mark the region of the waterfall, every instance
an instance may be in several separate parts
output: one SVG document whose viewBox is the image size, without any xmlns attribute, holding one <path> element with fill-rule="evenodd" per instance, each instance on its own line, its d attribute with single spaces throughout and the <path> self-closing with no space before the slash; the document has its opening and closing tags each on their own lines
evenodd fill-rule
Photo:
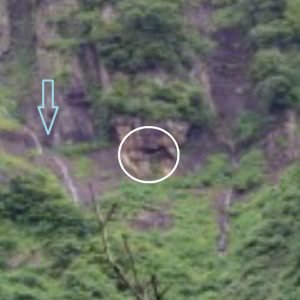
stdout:
<svg viewBox="0 0 300 300">
<path fill-rule="evenodd" d="M 233 193 L 233 189 L 232 187 L 230 188 L 226 191 L 225 196 L 224 205 L 227 212 L 230 209 L 232 200 Z"/>
<path fill-rule="evenodd" d="M 77 204 L 79 201 L 78 193 L 76 188 L 70 175 L 67 167 L 65 164 L 59 157 L 55 156 L 53 157 L 54 161 L 60 169 L 62 173 L 63 179 L 70 192 L 72 196 L 72 198 L 75 204 Z"/>
<path fill-rule="evenodd" d="M 225 191 L 222 196 L 220 203 L 219 223 L 219 231 L 218 246 L 217 246 L 220 257 L 226 255 L 227 247 L 228 249 L 229 237 L 230 228 L 229 217 L 229 210 L 231 206 L 233 195 L 233 188 L 231 187 Z"/>
<path fill-rule="evenodd" d="M 70 175 L 67 167 L 63 161 L 63 160 L 56 156 L 53 157 L 53 158 L 56 164 L 59 168 L 62 174 L 65 185 L 67 186 L 69 190 L 73 200 L 76 205 L 79 201 L 79 198 L 77 190 Z M 24 127 L 24 130 L 31 138 L 39 155 L 43 155 L 44 154 L 43 147 L 39 140 L 38 136 L 36 135 L 34 131 L 27 127 Z"/>
<path fill-rule="evenodd" d="M 38 154 L 41 155 L 43 154 L 43 148 L 37 136 L 30 128 L 26 127 L 24 127 L 24 131 L 30 136 L 33 142 L 33 144 L 34 144 Z"/>
</svg>

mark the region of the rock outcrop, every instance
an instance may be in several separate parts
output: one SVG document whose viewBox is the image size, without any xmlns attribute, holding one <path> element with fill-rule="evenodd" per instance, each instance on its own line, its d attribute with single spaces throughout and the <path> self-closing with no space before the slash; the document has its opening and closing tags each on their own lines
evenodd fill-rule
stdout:
<svg viewBox="0 0 300 300">
<path fill-rule="evenodd" d="M 122 159 L 125 166 L 131 172 L 140 179 L 149 180 L 153 180 L 166 175 L 172 170 L 176 162 L 177 154 L 176 148 L 174 143 L 169 136 L 160 131 L 153 129 L 145 129 L 136 132 L 128 137 L 122 148 Z M 113 126 L 117 135 L 117 139 L 121 142 L 128 133 L 134 129 L 142 126 L 153 125 L 149 122 L 145 122 L 138 118 L 120 117 L 116 117 L 113 122 Z M 189 128 L 188 124 L 184 122 L 167 120 L 168 121 L 156 123 L 154 125 L 167 130 L 175 139 L 179 145 L 183 145 L 186 141 Z"/>
</svg>

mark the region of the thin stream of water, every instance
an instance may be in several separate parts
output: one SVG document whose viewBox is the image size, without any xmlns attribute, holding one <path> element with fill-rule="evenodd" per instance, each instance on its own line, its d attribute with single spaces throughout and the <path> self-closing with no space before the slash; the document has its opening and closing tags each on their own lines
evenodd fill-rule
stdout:
<svg viewBox="0 0 300 300">
<path fill-rule="evenodd" d="M 76 188 L 70 175 L 67 167 L 65 164 L 59 157 L 55 156 L 53 158 L 55 162 L 60 169 L 62 173 L 63 178 L 66 186 L 68 186 L 70 192 L 73 200 L 75 204 L 78 204 L 79 200 L 78 193 Z"/>
<path fill-rule="evenodd" d="M 220 256 L 225 256 L 228 247 L 229 239 L 230 226 L 229 219 L 229 212 L 231 205 L 233 197 L 233 189 L 229 187 L 224 193 L 222 197 L 221 203 L 222 207 L 222 215 L 219 216 L 220 220 L 219 219 L 220 225 L 220 232 L 218 240 L 218 251 Z"/>
<path fill-rule="evenodd" d="M 32 130 L 27 127 L 24 127 L 24 131 L 30 136 L 32 140 L 39 155 L 42 155 L 43 153 L 43 148 L 37 136 Z"/>
<path fill-rule="evenodd" d="M 54 161 L 59 168 L 61 172 L 64 182 L 65 186 L 67 186 L 70 193 L 72 197 L 74 203 L 77 204 L 79 203 L 79 198 L 77 189 L 73 182 L 72 178 L 69 173 L 69 171 L 66 165 L 63 161 L 63 160 L 56 156 L 53 157 Z M 24 127 L 24 131 L 30 136 L 32 140 L 39 155 L 41 155 L 44 153 L 42 144 L 40 142 L 38 137 L 35 133 L 34 131 L 27 127 Z"/>
</svg>

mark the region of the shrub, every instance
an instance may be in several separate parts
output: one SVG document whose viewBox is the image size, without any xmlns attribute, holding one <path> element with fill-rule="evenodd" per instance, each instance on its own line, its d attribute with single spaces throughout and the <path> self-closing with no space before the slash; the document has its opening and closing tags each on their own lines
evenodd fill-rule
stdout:
<svg viewBox="0 0 300 300">
<path fill-rule="evenodd" d="M 252 196 L 251 202 L 244 203 L 237 209 L 239 212 L 234 219 L 232 223 L 234 230 L 232 236 L 236 240 L 233 254 L 236 258 L 235 272 L 230 275 L 234 276 L 229 280 L 224 288 L 222 293 L 224 297 L 232 299 L 247 300 L 252 294 L 257 299 L 265 299 L 272 295 L 276 295 L 276 299 L 295 299 L 299 298 L 300 292 L 298 283 L 299 275 L 299 239 L 296 238 L 299 230 L 299 221 L 297 217 L 299 213 L 299 199 L 298 195 L 299 183 L 299 167 L 297 166 L 282 175 L 282 179 L 276 188 L 272 187 L 264 188 Z"/>
<path fill-rule="evenodd" d="M 267 49 L 261 50 L 257 52 L 254 58 L 254 62 L 251 68 L 251 71 L 252 77 L 256 82 L 264 80 L 267 77 L 272 76 L 276 74 L 284 73 L 284 71 L 286 64 L 286 58 L 278 49 L 274 48 L 272 49 Z"/>
<path fill-rule="evenodd" d="M 39 175 L 27 178 L 23 177 L 17 177 L 11 180 L 8 188 L 3 188 L 0 192 L 0 214 L 2 218 L 8 219 L 22 226 L 26 226 L 35 233 L 42 235 L 58 235 L 62 233 L 79 235 L 80 236 L 86 235 L 92 228 L 90 224 L 80 215 L 79 211 L 72 203 L 68 203 L 58 184 L 50 181 L 45 176 Z"/>
<path fill-rule="evenodd" d="M 250 31 L 250 36 L 252 41 L 257 47 L 261 48 L 268 47 L 285 46 L 289 44 L 293 38 L 293 34 L 287 23 L 281 20 L 276 20 L 267 24 L 262 24 L 257 26 Z"/>
<path fill-rule="evenodd" d="M 237 121 L 237 123 L 235 127 L 235 133 L 236 141 L 239 143 L 246 143 L 251 141 L 256 138 L 258 134 L 262 124 L 262 120 L 261 116 L 251 112 L 242 112 Z"/>
<path fill-rule="evenodd" d="M 210 156 L 208 160 L 204 169 L 205 170 L 201 170 L 198 178 L 199 182 L 203 184 L 205 186 L 222 185 L 226 185 L 230 179 L 232 175 L 232 171 L 229 162 L 228 156 L 220 154 L 217 154 Z"/>
<path fill-rule="evenodd" d="M 162 85 L 149 80 L 135 80 L 131 81 L 127 78 L 123 77 L 115 82 L 111 90 L 102 94 L 97 104 L 98 110 L 101 114 L 105 108 L 109 113 L 108 118 L 116 114 L 123 114 L 142 117 L 140 118 L 159 120 L 167 118 L 180 119 L 188 121 L 196 125 L 206 125 L 209 121 L 211 117 L 209 110 L 206 106 L 204 101 L 204 97 L 199 88 L 188 83 L 177 81 L 171 81 Z"/>
<path fill-rule="evenodd" d="M 237 190 L 243 192 L 250 190 L 257 187 L 262 183 L 263 177 L 264 159 L 263 154 L 257 150 L 253 150 L 243 156 L 242 157 L 239 163 L 239 167 L 235 171 L 233 174 L 233 187 Z"/>
<path fill-rule="evenodd" d="M 255 94 L 254 97 L 261 98 L 262 107 L 266 112 L 275 109 L 279 111 L 289 108 L 298 109 L 300 96 L 299 89 L 299 65 L 294 64 L 290 56 L 291 52 L 295 54 L 295 50 L 299 45 L 300 28 L 299 15 L 299 0 L 262 0 L 248 1 L 243 0 L 229 1 L 224 0 L 220 3 L 216 1 L 219 8 L 216 17 L 222 27 L 235 26 L 245 33 L 245 39 L 243 42 L 251 46 L 253 51 L 253 58 L 251 70 Z"/>
<path fill-rule="evenodd" d="M 173 71 L 191 63 L 191 58 L 193 55 L 193 50 L 200 50 L 203 54 L 209 46 L 205 38 L 202 42 L 197 35 L 192 34 L 192 29 L 189 29 L 189 35 L 180 10 L 180 1 L 173 1 L 169 0 L 165 1 L 157 0 L 152 1 L 142 0 L 111 1 L 117 16 L 108 22 L 104 21 L 99 18 L 99 7 L 103 7 L 106 1 L 81 1 L 78 11 L 67 18 L 63 17 L 58 23 L 59 33 L 67 40 L 74 41 L 69 44 L 75 51 L 79 50 L 84 45 L 93 46 L 97 53 L 110 69 L 116 71 L 125 71 L 130 73 L 145 70 L 154 69 L 159 66 Z"/>
<path fill-rule="evenodd" d="M 278 75 L 276 76 L 272 76 L 266 79 L 258 84 L 256 89 L 257 91 L 257 95 L 266 103 L 268 107 L 273 108 L 279 108 L 277 109 L 292 107 L 293 105 L 294 96 L 292 93 L 292 89 L 293 85 L 292 84 L 287 77 Z"/>
<path fill-rule="evenodd" d="M 261 98 L 266 107 L 270 109 L 282 108 L 297 107 L 299 102 L 299 97 L 296 93 L 295 87 L 297 86 L 298 78 L 298 71 L 296 66 L 291 63 L 287 55 L 283 54 L 278 49 L 270 49 L 266 50 L 262 50 L 257 53 L 254 59 L 254 64 L 252 68 L 252 74 L 256 87 L 257 96 Z"/>
</svg>

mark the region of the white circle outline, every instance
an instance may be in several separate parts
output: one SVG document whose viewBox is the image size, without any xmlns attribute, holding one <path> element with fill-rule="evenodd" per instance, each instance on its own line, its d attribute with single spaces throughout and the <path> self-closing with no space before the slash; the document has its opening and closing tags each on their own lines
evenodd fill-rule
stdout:
<svg viewBox="0 0 300 300">
<path fill-rule="evenodd" d="M 170 177 L 176 170 L 178 166 L 180 159 L 180 151 L 179 146 L 176 140 L 169 132 L 162 128 L 155 126 L 141 126 L 131 131 L 127 134 L 126 135 L 121 142 L 118 149 L 118 161 L 122 170 L 128 177 L 137 182 L 145 184 L 155 184 L 163 181 Z M 135 177 L 128 172 L 125 168 L 122 162 L 121 155 L 121 153 L 123 145 L 129 136 L 130 136 L 136 132 L 145 129 L 152 129 L 160 131 L 167 135 L 168 135 L 175 145 L 177 154 L 177 157 L 176 162 L 172 170 L 168 174 L 161 178 L 156 180 L 142 180 Z"/>
</svg>

